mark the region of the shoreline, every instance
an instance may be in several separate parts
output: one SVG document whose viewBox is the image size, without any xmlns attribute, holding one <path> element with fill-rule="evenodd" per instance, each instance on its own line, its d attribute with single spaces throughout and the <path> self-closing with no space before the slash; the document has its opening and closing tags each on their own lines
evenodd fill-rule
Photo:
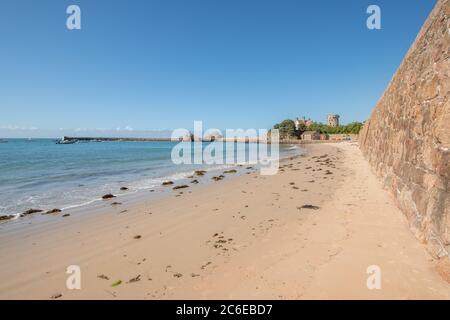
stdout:
<svg viewBox="0 0 450 320">
<path fill-rule="evenodd" d="M 436 262 L 410 232 L 402 214 L 374 176 L 354 143 L 308 145 L 306 155 L 284 161 L 276 176 L 262 176 L 254 173 L 211 183 L 182 193 L 173 192 L 163 199 L 124 204 L 97 214 L 74 215 L 66 219 L 53 219 L 49 225 L 31 225 L 26 235 L 12 231 L 0 232 L 0 299 L 50 299 L 57 296 L 61 299 L 343 299 L 450 299 L 450 287 L 434 270 Z M 82 290 L 66 290 L 66 267 L 79 264 L 82 272 Z M 382 271 L 382 290 L 367 290 L 367 266 L 378 264 Z M 121 285 L 112 286 L 120 280 Z"/>
<path fill-rule="evenodd" d="M 4 221 L 0 219 L 0 229 L 12 223 L 18 223 L 29 220 L 31 218 L 38 219 L 38 216 L 48 215 L 47 212 L 54 209 L 61 210 L 57 215 L 70 214 L 76 214 L 80 211 L 87 210 L 97 210 L 105 207 L 102 196 L 110 193 L 114 195 L 114 199 L 118 201 L 122 199 L 128 202 L 137 202 L 148 196 L 148 192 L 153 192 L 152 198 L 156 199 L 172 189 L 177 184 L 186 184 L 190 186 L 190 190 L 196 187 L 197 183 L 190 183 L 194 180 L 198 180 L 199 185 L 214 183 L 211 179 L 216 174 L 220 175 L 222 171 L 230 169 L 237 169 L 236 174 L 226 176 L 239 176 L 247 173 L 246 167 L 259 168 L 259 164 L 217 164 L 213 165 L 205 165 L 193 168 L 188 167 L 180 169 L 176 169 L 177 165 L 171 166 L 175 169 L 166 174 L 168 175 L 149 177 L 145 183 L 142 179 L 127 181 L 123 181 L 122 186 L 127 188 L 127 190 L 120 190 L 120 186 L 117 186 L 117 190 L 108 190 L 94 198 L 86 199 L 82 202 L 78 203 L 68 203 L 63 205 L 57 206 L 45 204 L 37 205 L 31 205 L 18 212 L 0 212 L 0 217 L 4 217 Z M 299 145 L 287 144 L 279 144 L 287 149 L 280 156 L 280 162 L 287 158 L 300 154 L 304 151 Z M 193 177 L 195 170 L 205 170 L 205 175 L 201 177 Z M 174 182 L 174 186 L 162 186 L 163 181 L 170 181 Z M 40 210 L 32 214 L 25 214 L 29 210 Z M 294 153 L 288 152 L 293 148 L 297 151 Z M 138 186 L 143 182 L 146 186 Z M 103 187 L 100 182 L 99 187 Z M 117 182 L 114 184 L 121 184 Z"/>
</svg>

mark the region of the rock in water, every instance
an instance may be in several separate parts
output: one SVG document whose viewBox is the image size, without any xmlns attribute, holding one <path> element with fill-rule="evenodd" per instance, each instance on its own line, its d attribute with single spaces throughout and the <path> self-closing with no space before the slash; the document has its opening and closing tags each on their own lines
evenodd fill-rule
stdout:
<svg viewBox="0 0 450 320">
<path fill-rule="evenodd" d="M 102 199 L 106 200 L 109 199 L 117 197 L 111 194 L 107 194 L 103 196 Z"/>
</svg>

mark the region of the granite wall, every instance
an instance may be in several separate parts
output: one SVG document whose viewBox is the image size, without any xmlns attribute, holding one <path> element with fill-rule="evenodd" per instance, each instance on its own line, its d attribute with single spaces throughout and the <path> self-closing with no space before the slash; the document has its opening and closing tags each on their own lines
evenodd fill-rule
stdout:
<svg viewBox="0 0 450 320">
<path fill-rule="evenodd" d="M 361 150 L 370 163 L 376 173 L 383 181 L 386 188 L 392 192 L 398 205 L 406 216 L 414 233 L 422 242 L 427 244 L 432 254 L 439 257 L 448 256 L 450 251 L 450 123 L 450 18 L 450 0 L 439 0 L 422 28 L 416 39 L 361 132 L 359 138 Z"/>
</svg>

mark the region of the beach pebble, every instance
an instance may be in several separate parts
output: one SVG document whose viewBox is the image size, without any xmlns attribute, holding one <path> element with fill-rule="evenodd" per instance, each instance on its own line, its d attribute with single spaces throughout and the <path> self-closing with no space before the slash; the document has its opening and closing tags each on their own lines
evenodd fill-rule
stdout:
<svg viewBox="0 0 450 320">
<path fill-rule="evenodd" d="M 139 275 L 129 280 L 129 283 L 132 283 L 140 281 L 140 279 L 141 275 Z"/>
</svg>

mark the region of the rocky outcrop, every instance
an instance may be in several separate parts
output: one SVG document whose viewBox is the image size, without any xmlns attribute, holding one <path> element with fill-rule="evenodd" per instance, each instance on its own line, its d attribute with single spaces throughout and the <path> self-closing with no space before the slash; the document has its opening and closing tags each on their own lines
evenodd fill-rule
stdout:
<svg viewBox="0 0 450 320">
<path fill-rule="evenodd" d="M 448 256 L 450 251 L 450 125 L 450 0 L 439 0 L 406 56 L 361 132 L 359 139 L 361 149 L 379 177 L 383 178 L 384 186 L 393 193 L 398 205 L 405 214 L 415 235 L 423 242 L 427 244 L 431 252 L 438 257 Z"/>
</svg>

